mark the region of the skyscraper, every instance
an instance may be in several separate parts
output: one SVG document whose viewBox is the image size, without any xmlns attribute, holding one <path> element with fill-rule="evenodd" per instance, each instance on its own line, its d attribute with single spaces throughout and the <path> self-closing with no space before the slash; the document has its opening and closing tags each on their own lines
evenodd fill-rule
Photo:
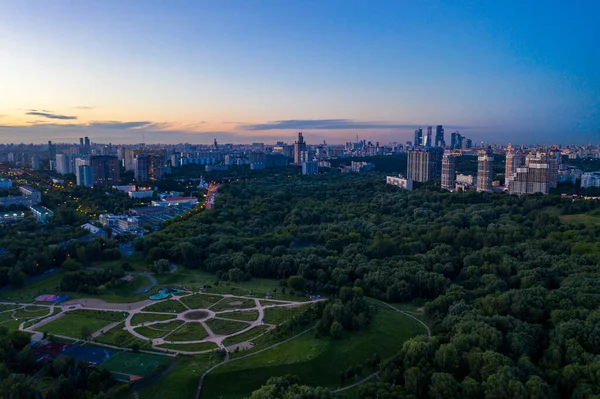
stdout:
<svg viewBox="0 0 600 399">
<path fill-rule="evenodd" d="M 407 179 L 419 182 L 424 182 L 440 178 L 441 172 L 442 151 L 438 148 L 432 147 L 433 148 L 418 147 L 408 151 L 407 168 Z"/>
<path fill-rule="evenodd" d="M 458 132 L 451 133 L 451 144 L 450 148 L 453 149 L 461 149 L 462 147 L 463 136 L 457 131 Z"/>
<path fill-rule="evenodd" d="M 490 149 L 485 150 L 478 151 L 478 161 L 477 184 L 477 192 L 491 192 L 492 190 L 493 168 L 494 158 L 492 153 Z"/>
<path fill-rule="evenodd" d="M 508 178 L 508 185 L 509 193 L 514 194 L 531 194 L 536 193 L 549 194 L 551 188 L 555 188 L 557 183 L 558 167 L 559 158 L 557 157 L 555 152 L 551 151 L 546 153 L 528 154 L 525 159 L 525 165 L 516 168 L 514 173 Z"/>
<path fill-rule="evenodd" d="M 302 162 L 302 153 L 307 150 L 306 149 L 306 144 L 303 139 L 302 132 L 298 132 L 298 139 L 294 144 L 294 163 L 297 164 L 301 164 Z"/>
<path fill-rule="evenodd" d="M 119 181 L 119 170 L 118 159 L 116 156 L 104 155 L 90 156 L 90 163 L 94 184 L 95 185 L 116 185 Z"/>
<path fill-rule="evenodd" d="M 456 183 L 455 164 L 455 155 L 451 153 L 444 153 L 442 160 L 441 188 L 447 190 L 454 191 Z"/>
<path fill-rule="evenodd" d="M 50 166 L 50 170 L 55 170 L 56 160 L 56 148 L 52 143 L 51 141 L 48 141 L 49 162 Z"/>
<path fill-rule="evenodd" d="M 424 142 L 423 146 L 431 146 L 433 145 L 432 138 L 432 126 L 428 126 L 427 129 L 427 133 Z"/>
<path fill-rule="evenodd" d="M 416 129 L 414 133 L 414 146 L 420 146 L 424 145 L 423 140 L 423 129 L 421 128 L 417 129 Z"/>
<path fill-rule="evenodd" d="M 436 127 L 435 146 L 445 146 L 444 131 L 443 125 L 437 125 Z"/>
<path fill-rule="evenodd" d="M 144 153 L 140 153 L 134 160 L 134 175 L 136 180 L 140 182 L 161 180 L 163 178 L 165 161 L 164 154 L 150 153 L 152 154 Z"/>
</svg>

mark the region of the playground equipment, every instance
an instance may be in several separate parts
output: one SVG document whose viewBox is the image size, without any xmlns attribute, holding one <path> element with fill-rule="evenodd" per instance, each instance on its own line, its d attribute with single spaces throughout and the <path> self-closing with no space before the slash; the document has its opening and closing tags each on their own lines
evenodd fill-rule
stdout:
<svg viewBox="0 0 600 399">
<path fill-rule="evenodd" d="M 158 294 L 151 295 L 149 298 L 152 300 L 160 300 L 168 298 L 171 295 L 175 295 L 185 292 L 182 290 L 169 288 L 160 289 Z"/>
</svg>

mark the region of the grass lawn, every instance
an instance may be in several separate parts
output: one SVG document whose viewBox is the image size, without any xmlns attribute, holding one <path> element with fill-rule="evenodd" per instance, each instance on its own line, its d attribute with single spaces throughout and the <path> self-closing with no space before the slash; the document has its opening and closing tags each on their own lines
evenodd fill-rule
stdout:
<svg viewBox="0 0 600 399">
<path fill-rule="evenodd" d="M 204 328 L 200 323 L 189 322 L 179 329 L 164 339 L 170 341 L 189 341 L 200 340 L 205 338 L 209 335 Z"/>
<path fill-rule="evenodd" d="M 192 352 L 197 352 L 216 349 L 219 347 L 215 343 L 211 342 L 201 342 L 203 343 L 181 344 L 165 344 L 159 345 L 156 347 L 165 349 L 178 350 Z"/>
<path fill-rule="evenodd" d="M 139 399 L 154 399 L 158 398 L 179 399 L 189 399 L 194 397 L 197 389 L 199 378 L 205 370 L 222 361 L 222 359 L 213 353 L 201 354 L 203 355 L 177 357 L 175 360 L 177 364 L 173 371 L 163 378 L 158 380 L 151 385 L 145 388 L 139 392 Z M 131 398 L 130 393 L 125 396 L 120 396 L 119 399 Z"/>
<path fill-rule="evenodd" d="M 221 335 L 229 335 L 242 330 L 249 327 L 249 324 L 241 322 L 225 320 L 215 319 L 210 319 L 206 321 L 207 326 L 212 330 L 214 334 Z"/>
<path fill-rule="evenodd" d="M 148 299 L 148 296 L 152 294 L 152 292 L 146 293 L 135 293 L 136 290 L 149 286 L 151 283 L 147 277 L 143 276 L 135 275 L 132 281 L 117 288 L 108 288 L 102 295 L 94 296 L 102 299 L 108 302 L 115 303 L 123 303 L 134 302 Z M 72 296 L 88 297 L 90 296 L 77 293 Z M 156 292 L 156 289 L 152 290 Z"/>
<path fill-rule="evenodd" d="M 17 305 L 1 304 L 0 304 L 0 312 L 3 312 L 9 310 L 13 310 L 21 306 Z"/>
<path fill-rule="evenodd" d="M 179 313 L 188 310 L 182 303 L 177 300 L 167 299 L 168 300 L 161 301 L 144 308 L 143 311 L 148 312 L 158 312 L 175 313 Z"/>
<path fill-rule="evenodd" d="M 272 324 L 277 325 L 282 323 L 285 321 L 290 319 L 296 315 L 301 313 L 308 308 L 304 306 L 286 307 L 278 307 L 268 308 L 264 310 L 264 314 L 263 321 L 268 324 Z"/>
<path fill-rule="evenodd" d="M 147 353 L 135 353 L 128 351 L 120 351 L 104 362 L 99 365 L 100 368 L 113 372 L 141 376 L 145 376 L 149 374 L 159 366 L 170 359 L 166 356 L 146 354 Z"/>
<path fill-rule="evenodd" d="M 234 298 L 226 298 L 218 303 L 209 309 L 215 312 L 226 310 L 241 309 L 251 308 L 256 307 L 256 303 L 255 303 L 254 299 Z"/>
<path fill-rule="evenodd" d="M 249 311 L 238 311 L 223 313 L 218 314 L 217 316 L 220 317 L 235 320 L 250 321 L 254 321 L 258 319 L 259 313 L 259 312 L 255 310 L 251 310 Z"/>
<path fill-rule="evenodd" d="M 560 217 L 561 221 L 565 224 L 572 224 L 576 225 L 581 224 L 588 226 L 596 225 L 600 224 L 600 216 L 588 213 L 580 214 L 562 215 Z"/>
<path fill-rule="evenodd" d="M 146 261 L 142 253 L 135 253 L 131 256 L 125 256 L 118 260 L 110 261 L 97 262 L 92 265 L 95 267 L 99 267 L 104 269 L 113 268 L 122 268 L 125 263 L 129 263 L 134 269 L 134 271 L 146 271 L 146 267 L 151 263 Z M 126 270 L 125 273 L 129 273 Z"/>
<path fill-rule="evenodd" d="M 316 385 L 336 388 L 339 384 L 338 373 L 351 365 L 362 363 L 374 353 L 379 353 L 383 359 L 388 358 L 399 350 L 406 339 L 424 332 L 423 327 L 415 321 L 404 315 L 392 311 L 380 310 L 375 316 L 370 327 L 365 331 L 346 333 L 342 339 L 334 340 L 330 338 L 318 339 L 314 338 L 314 333 L 310 331 L 286 343 L 251 357 L 229 363 L 217 368 L 206 377 L 202 397 L 230 399 L 247 397 L 252 391 L 258 388 L 271 377 L 290 374 L 298 376 L 302 384 Z M 236 384 L 226 383 L 235 380 Z"/>
<path fill-rule="evenodd" d="M 55 294 L 59 293 L 59 288 L 63 273 L 59 273 L 31 282 L 27 282 L 22 288 L 12 288 L 0 292 L 0 300 L 31 302 L 39 295 L 46 294 Z"/>
<path fill-rule="evenodd" d="M 191 309 L 206 309 L 217 302 L 223 299 L 223 297 L 214 295 L 198 294 L 188 296 L 181 298 L 181 301 Z"/>
<path fill-rule="evenodd" d="M 2 312 L 4 313 L 0 313 L 0 322 L 5 322 L 3 321 L 11 320 L 13 319 L 12 314 L 14 312 Z"/>
<path fill-rule="evenodd" d="M 163 321 L 173 319 L 176 315 L 159 314 L 155 313 L 138 313 L 133 316 L 131 320 L 131 325 L 133 326 L 147 322 L 159 321 Z"/>
<path fill-rule="evenodd" d="M 161 338 L 181 326 L 184 322 L 180 320 L 177 320 L 169 322 L 156 324 L 150 326 L 144 327 L 139 327 L 135 329 L 135 331 L 149 338 L 155 339 L 156 338 Z"/>
<path fill-rule="evenodd" d="M 0 322 L 0 326 L 3 327 L 7 328 L 9 332 L 17 330 L 22 322 L 22 320 L 21 320 L 9 319 L 11 320 L 6 320 L 2 322 Z"/>
<path fill-rule="evenodd" d="M 100 330 L 112 322 L 124 320 L 123 313 L 119 312 L 86 311 L 78 310 L 69 312 L 50 322 L 40 327 L 37 331 L 46 332 L 50 334 L 61 335 L 77 338 L 81 336 L 81 329 L 84 325 L 89 327 L 92 332 Z"/>
<path fill-rule="evenodd" d="M 143 340 L 136 337 L 131 334 L 126 330 L 123 329 L 125 324 L 123 321 L 122 323 L 116 326 L 105 333 L 100 335 L 93 340 L 96 342 L 119 346 L 128 348 L 137 343 L 143 349 L 150 349 L 152 344 L 148 341 Z"/>
<path fill-rule="evenodd" d="M 27 306 L 23 308 L 16 311 L 15 314 L 16 318 L 31 318 L 40 317 L 48 315 L 51 311 L 51 309 L 47 307 L 37 306 Z"/>
<path fill-rule="evenodd" d="M 252 341 L 252 338 L 256 337 L 260 335 L 268 329 L 268 326 L 261 325 L 263 326 L 257 326 L 245 332 L 225 339 L 222 343 L 226 346 L 230 346 L 239 343 L 247 341 Z"/>
</svg>

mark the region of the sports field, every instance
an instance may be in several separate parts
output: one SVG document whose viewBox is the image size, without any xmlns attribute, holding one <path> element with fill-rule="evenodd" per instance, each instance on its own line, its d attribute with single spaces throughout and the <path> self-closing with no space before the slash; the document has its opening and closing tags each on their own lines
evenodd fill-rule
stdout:
<svg viewBox="0 0 600 399">
<path fill-rule="evenodd" d="M 143 377 L 149 374 L 163 363 L 169 359 L 168 357 L 143 353 L 136 353 L 123 351 L 115 354 L 109 359 L 99 365 L 99 367 L 113 372 L 138 376 Z"/>
</svg>

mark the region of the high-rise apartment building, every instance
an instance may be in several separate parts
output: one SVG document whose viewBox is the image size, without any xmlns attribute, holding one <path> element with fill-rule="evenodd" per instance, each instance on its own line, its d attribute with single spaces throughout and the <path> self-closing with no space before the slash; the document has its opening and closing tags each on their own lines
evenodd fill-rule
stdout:
<svg viewBox="0 0 600 399">
<path fill-rule="evenodd" d="M 416 129 L 414 133 L 414 146 L 422 146 L 424 145 L 423 138 L 423 129 L 421 128 L 417 129 Z"/>
<path fill-rule="evenodd" d="M 55 169 L 57 173 L 62 174 L 69 174 L 74 172 L 73 167 L 72 158 L 70 155 L 66 154 L 56 154 L 56 164 Z"/>
<path fill-rule="evenodd" d="M 549 194 L 551 188 L 555 188 L 557 184 L 558 172 L 559 154 L 551 151 L 546 153 L 528 154 L 525 159 L 525 165 L 518 167 L 508 180 L 508 189 L 510 194 L 532 194 L 536 193 Z"/>
<path fill-rule="evenodd" d="M 441 186 L 442 189 L 453 191 L 455 190 L 456 183 L 455 164 L 455 155 L 451 153 L 444 153 L 442 160 Z"/>
<path fill-rule="evenodd" d="M 134 159 L 134 173 L 135 179 L 139 182 L 162 180 L 163 177 L 165 160 L 163 155 L 155 153 L 151 154 L 141 153 Z"/>
<path fill-rule="evenodd" d="M 116 185 L 119 181 L 119 168 L 117 156 L 103 155 L 90 156 L 90 163 L 94 184 L 95 185 Z"/>
<path fill-rule="evenodd" d="M 418 182 L 424 182 L 440 178 L 441 172 L 441 163 L 443 153 L 441 149 L 433 147 L 417 147 L 408 151 L 407 170 L 407 179 Z"/>
<path fill-rule="evenodd" d="M 76 167 L 76 177 L 77 185 L 81 186 L 90 187 L 94 185 L 92 166 L 83 164 Z"/>
<path fill-rule="evenodd" d="M 437 125 L 436 128 L 435 142 L 435 146 L 439 146 L 441 147 L 445 146 L 444 130 L 443 125 Z"/>
<path fill-rule="evenodd" d="M 52 143 L 51 141 L 48 141 L 48 145 L 49 159 L 50 170 L 55 170 L 56 160 L 56 148 Z"/>
<path fill-rule="evenodd" d="M 41 169 L 40 168 L 40 162 L 39 155 L 35 154 L 32 157 L 31 161 L 31 165 L 32 169 L 37 170 Z"/>
<path fill-rule="evenodd" d="M 509 144 L 508 150 L 506 154 L 505 177 L 505 186 L 508 187 L 510 177 L 516 173 L 517 169 L 524 166 L 526 158 L 524 153 L 518 151 L 514 151 L 511 145 Z"/>
<path fill-rule="evenodd" d="M 302 162 L 302 153 L 306 151 L 307 149 L 306 143 L 304 141 L 302 134 L 302 132 L 298 132 L 298 139 L 294 144 L 294 163 L 297 164 L 301 164 Z"/>
<path fill-rule="evenodd" d="M 494 157 L 490 149 L 485 150 L 478 151 L 478 161 L 477 184 L 477 192 L 492 192 L 492 187 Z"/>
</svg>

